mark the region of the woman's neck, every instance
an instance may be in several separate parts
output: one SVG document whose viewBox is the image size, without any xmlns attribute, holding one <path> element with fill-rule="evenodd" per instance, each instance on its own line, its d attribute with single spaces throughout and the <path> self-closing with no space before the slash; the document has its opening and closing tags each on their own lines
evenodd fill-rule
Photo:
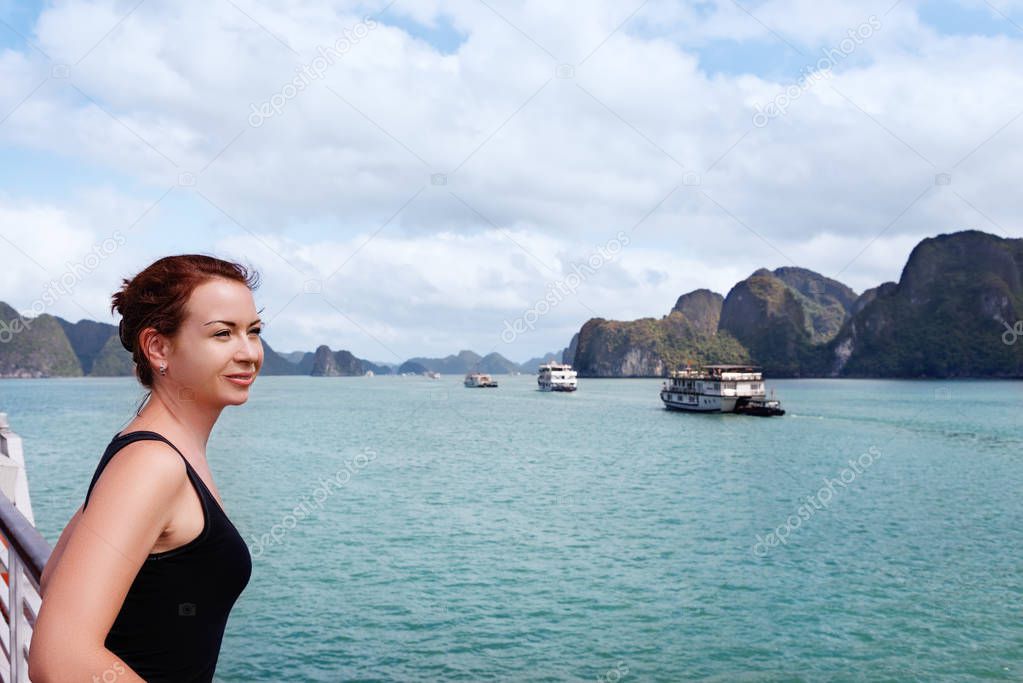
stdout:
<svg viewBox="0 0 1023 683">
<path fill-rule="evenodd" d="M 206 465 L 206 446 L 214 424 L 219 416 L 220 410 L 214 411 L 193 402 L 178 402 L 171 404 L 164 400 L 157 391 L 153 393 L 149 400 L 137 416 L 123 428 L 120 432 L 145 430 L 156 432 L 167 438 L 188 457 L 197 459 L 200 464 Z"/>
</svg>

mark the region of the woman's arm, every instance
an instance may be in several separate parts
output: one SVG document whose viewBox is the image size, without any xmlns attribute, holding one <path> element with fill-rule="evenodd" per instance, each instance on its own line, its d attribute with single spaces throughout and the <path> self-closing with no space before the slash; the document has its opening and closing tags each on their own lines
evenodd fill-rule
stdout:
<svg viewBox="0 0 1023 683">
<path fill-rule="evenodd" d="M 61 534 L 56 545 L 53 549 L 40 577 L 40 587 L 39 591 L 40 597 L 44 596 L 47 585 L 55 567 L 59 562 L 64 551 L 68 540 L 73 533 L 83 511 L 83 506 L 80 506 L 71 518 Z"/>
<path fill-rule="evenodd" d="M 29 658 L 29 674 L 34 683 L 54 681 L 87 680 L 111 669 L 119 673 L 118 683 L 144 681 L 105 647 L 106 637 L 142 564 L 169 523 L 175 502 L 188 484 L 184 461 L 163 442 L 144 440 L 127 445 L 107 465 L 93 489 L 86 509 L 80 513 L 66 539 L 58 560 L 49 562 L 45 594 L 33 633 Z"/>
</svg>

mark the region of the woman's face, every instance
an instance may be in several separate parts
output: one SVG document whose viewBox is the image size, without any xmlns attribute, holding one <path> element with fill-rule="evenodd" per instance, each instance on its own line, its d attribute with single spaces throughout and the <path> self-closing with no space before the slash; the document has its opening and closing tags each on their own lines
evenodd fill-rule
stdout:
<svg viewBox="0 0 1023 683">
<path fill-rule="evenodd" d="M 173 349 L 168 358 L 168 378 L 173 377 L 172 390 L 176 384 L 179 399 L 220 406 L 246 403 L 250 387 L 227 378 L 231 375 L 248 374 L 253 382 L 263 363 L 263 349 L 259 334 L 262 328 L 250 288 L 240 282 L 216 278 L 195 288 L 186 305 L 186 317 L 173 342 Z"/>
</svg>

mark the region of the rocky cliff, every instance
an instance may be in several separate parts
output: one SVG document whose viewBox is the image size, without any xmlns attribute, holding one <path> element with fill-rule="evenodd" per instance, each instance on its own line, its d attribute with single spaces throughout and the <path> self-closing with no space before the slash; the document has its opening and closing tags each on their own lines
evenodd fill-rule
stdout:
<svg viewBox="0 0 1023 683">
<path fill-rule="evenodd" d="M 0 377 L 33 378 L 55 376 L 78 377 L 84 375 L 81 364 L 59 319 L 48 314 L 42 314 L 34 318 L 25 318 L 4 302 L 0 302 Z"/>
<path fill-rule="evenodd" d="M 694 328 L 708 335 L 713 335 L 718 329 L 724 298 L 719 294 L 706 289 L 699 289 L 680 296 L 672 310 L 681 313 L 691 324 Z"/>
<path fill-rule="evenodd" d="M 589 320 L 580 330 L 573 365 L 582 377 L 637 377 L 660 376 L 689 362 L 696 364 L 714 362 L 749 362 L 749 354 L 729 332 L 708 331 L 705 318 L 698 316 L 695 322 L 678 310 L 673 310 L 661 319 L 647 318 L 629 322 L 607 320 L 599 318 Z"/>
<path fill-rule="evenodd" d="M 781 268 L 774 271 L 760 269 L 733 287 L 723 304 L 719 328 L 732 334 L 748 351 L 752 359 L 771 376 L 788 377 L 820 374 L 826 349 L 822 346 L 833 339 L 849 316 L 849 310 L 856 298 L 855 293 L 845 285 L 809 270 L 798 268 Z"/>
<path fill-rule="evenodd" d="M 965 231 L 924 240 L 912 251 L 898 283 L 885 283 L 858 296 L 846 285 L 804 268 L 761 269 L 734 286 L 719 305 L 712 291 L 700 290 L 681 296 L 671 314 L 660 320 L 649 318 L 627 322 L 594 318 L 584 324 L 578 335 L 575 365 L 583 376 L 661 375 L 689 360 L 696 362 L 732 362 L 747 359 L 762 366 L 767 376 L 932 377 L 1023 377 L 1023 240 L 1002 238 L 977 231 Z"/>
<path fill-rule="evenodd" d="M 886 283 L 872 292 L 869 299 L 857 303 L 857 310 L 830 345 L 830 373 L 835 376 L 928 377 L 1023 377 L 1023 323 L 1023 264 L 1023 240 L 1002 238 L 977 231 L 965 231 L 924 240 L 912 251 L 898 283 Z"/>
<path fill-rule="evenodd" d="M 361 361 L 348 351 L 344 350 L 333 352 L 327 345 L 320 345 L 316 350 L 311 375 L 328 377 L 349 376 L 361 376 L 365 374 L 365 369 Z"/>
<path fill-rule="evenodd" d="M 297 365 L 289 361 L 279 354 L 275 352 L 266 340 L 261 338 L 264 356 L 260 375 L 288 375 L 311 374 L 307 372 L 303 374 Z"/>
</svg>

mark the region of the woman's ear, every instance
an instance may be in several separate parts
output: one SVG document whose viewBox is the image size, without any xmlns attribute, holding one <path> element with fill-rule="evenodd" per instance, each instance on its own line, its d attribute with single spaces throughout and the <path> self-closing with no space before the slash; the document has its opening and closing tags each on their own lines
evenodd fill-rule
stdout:
<svg viewBox="0 0 1023 683">
<path fill-rule="evenodd" d="M 168 364 L 168 360 L 171 348 L 169 341 L 153 327 L 146 327 L 140 333 L 140 348 L 154 370 L 160 366 Z"/>
</svg>

